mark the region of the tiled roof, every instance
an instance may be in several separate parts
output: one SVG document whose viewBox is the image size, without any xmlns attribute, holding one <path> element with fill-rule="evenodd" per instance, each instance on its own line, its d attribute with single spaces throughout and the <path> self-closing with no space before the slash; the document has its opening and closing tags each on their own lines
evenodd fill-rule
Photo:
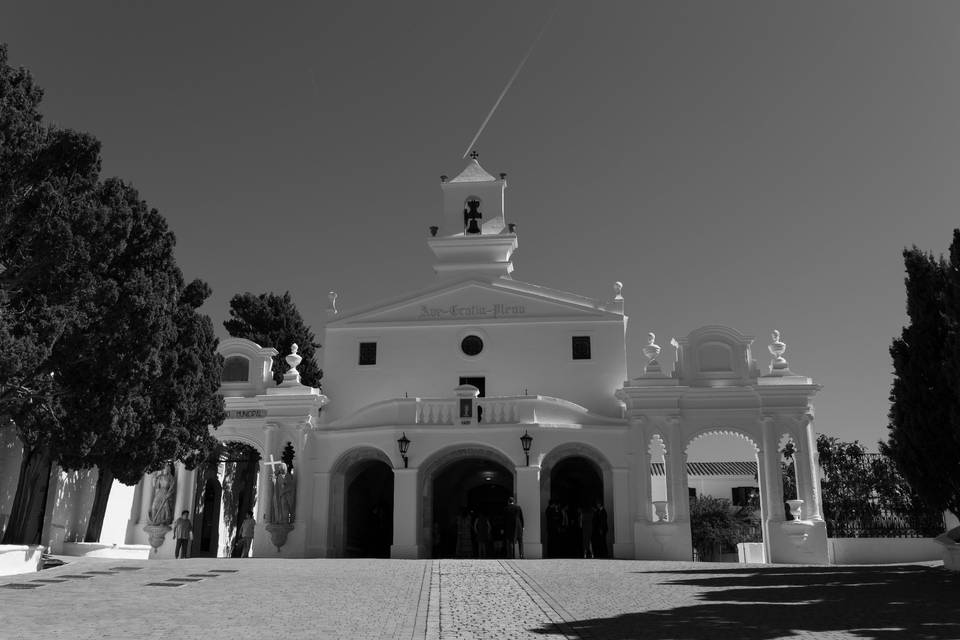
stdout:
<svg viewBox="0 0 960 640">
<path fill-rule="evenodd" d="M 476 159 L 471 159 L 465 169 L 457 176 L 449 181 L 453 183 L 472 182 L 487 182 L 494 181 L 497 179 L 487 172 L 481 167 Z"/>
<path fill-rule="evenodd" d="M 757 470 L 756 461 L 724 461 L 722 462 L 687 462 L 688 476 L 757 476 Z M 654 462 L 651 465 L 651 476 L 664 476 L 664 463 Z"/>
</svg>

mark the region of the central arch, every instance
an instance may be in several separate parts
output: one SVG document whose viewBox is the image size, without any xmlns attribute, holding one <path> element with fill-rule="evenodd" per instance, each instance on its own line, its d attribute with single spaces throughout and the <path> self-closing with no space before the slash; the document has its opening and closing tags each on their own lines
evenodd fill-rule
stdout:
<svg viewBox="0 0 960 640">
<path fill-rule="evenodd" d="M 480 550 L 475 547 L 476 539 L 463 532 L 466 523 L 461 523 L 460 543 L 458 551 L 458 517 L 464 509 L 467 517 L 471 518 L 483 514 L 490 520 L 492 537 L 488 550 L 494 556 L 501 549 L 495 544 L 503 538 L 498 535 L 502 525 L 502 511 L 508 497 L 516 495 L 515 463 L 498 450 L 481 445 L 462 445 L 435 454 L 421 466 L 420 483 L 420 499 L 421 557 L 475 557 Z M 474 514 L 467 516 L 472 508 Z M 469 553 L 466 549 L 469 540 Z"/>
</svg>

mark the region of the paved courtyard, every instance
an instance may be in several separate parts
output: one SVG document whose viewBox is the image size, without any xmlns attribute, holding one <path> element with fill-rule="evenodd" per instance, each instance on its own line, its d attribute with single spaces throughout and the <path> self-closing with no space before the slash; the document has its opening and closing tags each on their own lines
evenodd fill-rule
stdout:
<svg viewBox="0 0 960 640">
<path fill-rule="evenodd" d="M 960 578 L 931 564 L 853 567 L 755 566 L 631 561 L 575 560 L 513 561 L 481 560 L 390 561 L 382 560 L 241 560 L 131 561 L 74 558 L 69 564 L 35 574 L 0 577 L 0 638 L 5 640 L 70 638 L 257 639 L 506 638 L 671 639 L 869 638 L 899 640 L 960 638 Z"/>
</svg>

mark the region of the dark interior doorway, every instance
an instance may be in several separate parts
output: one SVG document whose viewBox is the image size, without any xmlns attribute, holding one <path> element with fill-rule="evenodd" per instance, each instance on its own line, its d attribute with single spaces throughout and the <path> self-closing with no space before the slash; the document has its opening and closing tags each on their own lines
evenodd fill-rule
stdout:
<svg viewBox="0 0 960 640">
<path fill-rule="evenodd" d="M 344 553 L 345 557 L 389 558 L 393 537 L 393 471 L 390 466 L 379 460 L 368 460 L 357 464 L 348 476 L 346 489 Z"/>
<path fill-rule="evenodd" d="M 546 542 L 545 557 L 582 558 L 586 555 L 600 557 L 608 556 L 606 535 L 601 535 L 602 525 L 598 522 L 603 516 L 597 511 L 597 504 L 603 501 L 604 491 L 601 471 L 595 463 L 583 457 L 575 456 L 562 460 L 552 468 L 550 478 L 550 501 L 546 510 Z M 606 526 L 609 530 L 609 519 Z"/>
<path fill-rule="evenodd" d="M 514 475 L 500 463 L 480 458 L 470 458 L 452 463 L 433 478 L 433 503 L 432 557 L 437 558 L 507 557 L 503 530 L 504 524 L 504 509 L 514 490 Z M 489 537 L 477 531 L 485 529 L 485 523 L 489 523 Z"/>
<path fill-rule="evenodd" d="M 222 499 L 222 487 L 217 475 L 217 463 L 201 465 L 194 504 L 193 517 L 193 539 L 190 553 L 191 557 L 216 557 L 219 539 L 219 529 Z"/>
</svg>

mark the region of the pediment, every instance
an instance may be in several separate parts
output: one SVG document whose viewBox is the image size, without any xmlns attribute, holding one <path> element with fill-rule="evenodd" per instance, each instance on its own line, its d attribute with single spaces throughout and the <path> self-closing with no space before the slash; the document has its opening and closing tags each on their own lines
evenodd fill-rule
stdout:
<svg viewBox="0 0 960 640">
<path fill-rule="evenodd" d="M 540 288 L 515 281 L 489 282 L 471 280 L 413 294 L 404 298 L 344 315 L 329 323 L 328 328 L 367 324 L 441 324 L 509 321 L 563 320 L 621 320 L 623 315 L 606 310 L 598 301 L 573 295 Z"/>
</svg>

